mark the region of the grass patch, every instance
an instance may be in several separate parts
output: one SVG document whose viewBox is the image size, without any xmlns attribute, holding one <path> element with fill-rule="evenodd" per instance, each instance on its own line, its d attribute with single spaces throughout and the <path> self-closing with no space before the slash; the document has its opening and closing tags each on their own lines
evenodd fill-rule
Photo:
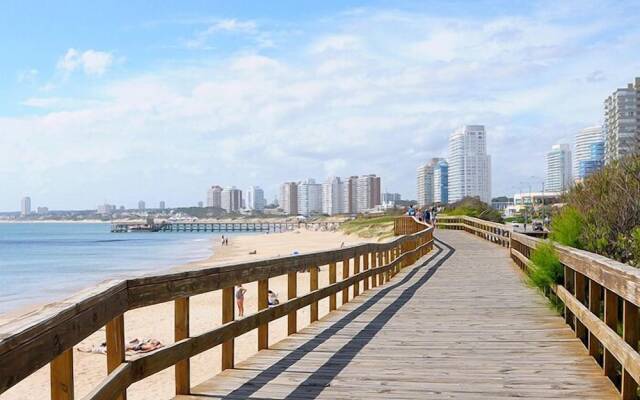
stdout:
<svg viewBox="0 0 640 400">
<path fill-rule="evenodd" d="M 359 218 L 345 222 L 340 226 L 344 233 L 349 234 L 354 234 L 360 237 L 369 239 L 374 238 L 381 240 L 395 236 L 394 235 L 394 222 L 395 216 L 381 216 L 383 217 L 367 218 Z"/>
</svg>

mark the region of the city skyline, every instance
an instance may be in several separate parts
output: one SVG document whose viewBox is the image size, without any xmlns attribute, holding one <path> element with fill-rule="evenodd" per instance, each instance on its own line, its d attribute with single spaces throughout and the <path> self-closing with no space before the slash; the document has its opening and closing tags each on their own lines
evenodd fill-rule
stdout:
<svg viewBox="0 0 640 400">
<path fill-rule="evenodd" d="M 212 182 L 231 183 L 243 188 L 259 183 L 270 199 L 295 167 L 297 176 L 345 176 L 376 171 L 385 181 L 385 191 L 402 193 L 405 198 L 415 198 L 414 168 L 432 157 L 446 157 L 448 134 L 458 126 L 480 121 L 490 133 L 487 148 L 492 157 L 494 195 L 509 193 L 513 184 L 544 173 L 546 151 L 555 143 L 568 143 L 581 128 L 603 124 L 603 101 L 618 88 L 624 88 L 638 76 L 640 31 L 636 20 L 640 7 L 636 2 L 531 2 L 514 4 L 505 1 L 402 3 L 373 2 L 368 5 L 332 1 L 306 6 L 304 10 L 288 5 L 183 3 L 150 8 L 136 3 L 125 16 L 114 6 L 97 7 L 84 3 L 32 5 L 15 3 L 5 5 L 0 21 L 0 40 L 9 54 L 0 67 L 0 148 L 7 149 L 0 160 L 0 211 L 15 211 L 25 195 L 52 209 L 90 209 L 103 202 L 132 205 L 142 198 L 149 204 L 191 205 L 202 199 L 202 189 Z M 32 24 L 17 24 L 27 14 Z M 59 25 L 70 27 L 63 34 Z"/>
</svg>

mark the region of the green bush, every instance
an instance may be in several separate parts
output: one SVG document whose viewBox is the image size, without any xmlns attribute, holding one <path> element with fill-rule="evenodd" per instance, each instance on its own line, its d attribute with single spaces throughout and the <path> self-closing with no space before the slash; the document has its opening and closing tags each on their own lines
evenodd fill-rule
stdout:
<svg viewBox="0 0 640 400">
<path fill-rule="evenodd" d="M 487 204 L 475 197 L 465 197 L 459 201 L 446 206 L 444 213 L 450 216 L 468 216 L 499 223 L 503 222 L 502 216 L 500 212 L 492 208 Z"/>
<path fill-rule="evenodd" d="M 563 282 L 563 267 L 560 262 L 552 242 L 543 242 L 534 249 L 531 255 L 531 261 L 529 278 L 535 286 L 543 290 L 550 288 L 554 284 L 558 284 Z"/>
<path fill-rule="evenodd" d="M 580 238 L 583 230 L 584 222 L 584 218 L 580 212 L 571 206 L 564 206 L 558 215 L 554 217 L 551 223 L 551 229 L 550 238 L 555 241 L 561 244 L 573 247 L 580 248 Z"/>
</svg>

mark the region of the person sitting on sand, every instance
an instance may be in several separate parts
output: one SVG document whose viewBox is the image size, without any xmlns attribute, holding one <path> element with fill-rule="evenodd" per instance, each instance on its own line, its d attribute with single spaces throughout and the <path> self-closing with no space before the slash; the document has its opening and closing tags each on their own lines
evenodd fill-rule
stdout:
<svg viewBox="0 0 640 400">
<path fill-rule="evenodd" d="M 235 295 L 238 308 L 239 316 L 239 317 L 243 317 L 244 315 L 244 297 L 247 290 L 243 288 L 242 284 L 238 284 L 236 289 L 236 293 Z"/>
<path fill-rule="evenodd" d="M 278 305 L 279 303 L 279 301 L 276 293 L 271 290 L 268 290 L 268 305 L 271 306 Z"/>
</svg>

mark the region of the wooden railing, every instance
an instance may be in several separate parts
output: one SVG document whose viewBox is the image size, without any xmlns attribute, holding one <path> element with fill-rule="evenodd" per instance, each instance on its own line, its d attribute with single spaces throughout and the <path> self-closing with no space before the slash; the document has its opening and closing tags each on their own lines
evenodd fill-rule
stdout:
<svg viewBox="0 0 640 400">
<path fill-rule="evenodd" d="M 404 235 L 386 243 L 371 243 L 333 250 L 184 272 L 151 276 L 108 283 L 60 303 L 50 305 L 41 312 L 5 325 L 0 333 L 0 394 L 50 362 L 51 399 L 74 399 L 73 346 L 106 325 L 107 361 L 107 377 L 84 399 L 126 399 L 126 390 L 130 385 L 171 366 L 175 366 L 175 394 L 188 394 L 190 390 L 190 358 L 218 345 L 222 346 L 221 367 L 226 369 L 234 367 L 234 338 L 255 329 L 259 330 L 257 351 L 268 347 L 268 323 L 279 318 L 287 316 L 287 335 L 297 331 L 297 310 L 310 305 L 310 322 L 318 321 L 318 301 L 329 297 L 329 312 L 336 309 L 337 292 L 342 292 L 342 304 L 349 300 L 349 288 L 353 287 L 351 297 L 359 296 L 360 292 L 386 283 L 404 267 L 412 264 L 433 248 L 433 228 L 408 217 L 398 217 L 394 229 Z M 175 342 L 154 352 L 125 358 L 125 336 L 124 315 L 126 311 L 169 301 L 174 301 Z M 222 290 L 222 325 L 197 336 L 189 336 L 189 297 L 216 290 Z M 258 281 L 258 312 L 234 321 L 234 285 Z M 267 306 L 269 278 L 288 275 L 288 300 L 272 307 Z M 297 297 L 297 274 L 306 271 L 310 274 L 310 292 Z M 318 270 L 322 265 L 328 265 L 329 286 L 318 288 Z M 342 281 L 337 281 L 336 264 L 341 262 L 344 267 Z M 349 276 L 351 263 L 354 274 Z"/>
<path fill-rule="evenodd" d="M 509 247 L 510 240 L 510 236 L 513 230 L 511 226 L 466 216 L 446 216 L 442 215 L 437 217 L 436 224 L 439 228 L 447 229 L 464 230 L 475 235 L 498 244 L 505 247 Z"/>
<path fill-rule="evenodd" d="M 554 296 L 563 303 L 564 316 L 567 323 L 587 348 L 589 353 L 603 369 L 603 373 L 612 381 L 621 394 L 622 399 L 637 399 L 640 379 L 640 355 L 638 351 L 640 338 L 640 270 L 630 266 L 590 252 L 555 244 L 556 251 L 564 270 L 563 283 L 553 286 L 549 295 Z M 531 269 L 531 253 L 543 240 L 518 233 L 512 232 L 505 226 L 503 232 L 508 232 L 510 240 L 510 254 L 515 263 L 527 273 Z M 440 217 L 437 226 L 443 228 L 463 229 L 495 242 L 495 224 L 466 217 Z"/>
</svg>

